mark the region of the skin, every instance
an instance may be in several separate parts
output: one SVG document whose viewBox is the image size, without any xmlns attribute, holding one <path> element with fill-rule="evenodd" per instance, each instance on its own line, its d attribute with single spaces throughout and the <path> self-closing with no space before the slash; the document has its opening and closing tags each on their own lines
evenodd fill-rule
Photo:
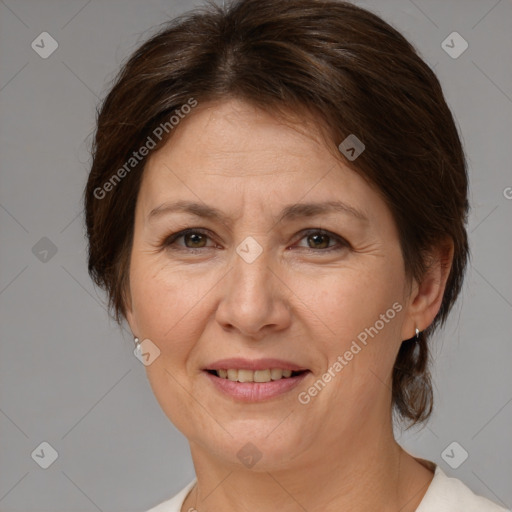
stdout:
<svg viewBox="0 0 512 512">
<path fill-rule="evenodd" d="M 130 267 L 130 298 L 126 317 L 135 336 L 151 340 L 162 353 L 146 368 L 148 379 L 164 412 L 189 441 L 198 482 L 185 501 L 182 510 L 215 511 L 330 511 L 415 511 L 432 479 L 434 473 L 400 448 L 393 436 L 391 417 L 391 372 L 400 344 L 431 323 L 439 309 L 452 255 L 451 246 L 433 249 L 434 263 L 420 283 L 406 277 L 395 221 L 381 196 L 330 148 L 306 113 L 292 124 L 234 99 L 200 105 L 182 121 L 163 148 L 149 156 L 136 205 L 134 236 Z M 241 403 L 218 392 L 201 370 L 210 363 L 225 357 L 278 358 L 291 361 L 311 370 L 298 389 L 261 403 Z M 403 307 L 308 404 L 301 404 L 296 396 L 317 381 L 364 329 L 372 326 L 396 302 Z M 281 209 L 291 203 L 340 200 L 362 213 L 366 220 L 338 212 L 277 222 Z M 186 199 L 219 208 L 230 220 L 223 222 L 179 212 L 150 216 L 150 212 L 164 203 Z M 237 246 L 249 235 L 261 245 L 262 254 L 249 264 L 236 253 Z M 249 440 L 263 456 L 252 468 L 245 467 L 236 454 Z M 207 229 L 207 236 L 180 237 L 169 247 L 164 242 L 170 235 L 187 228 Z M 323 229 L 346 240 L 348 245 L 317 233 L 302 233 L 307 229 Z"/>
</svg>

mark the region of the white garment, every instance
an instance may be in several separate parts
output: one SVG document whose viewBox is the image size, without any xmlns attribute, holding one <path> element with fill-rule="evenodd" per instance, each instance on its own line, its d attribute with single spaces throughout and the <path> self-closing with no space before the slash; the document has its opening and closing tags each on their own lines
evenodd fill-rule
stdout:
<svg viewBox="0 0 512 512">
<path fill-rule="evenodd" d="M 439 466 L 436 466 L 434 477 L 429 486 L 416 512 L 508 512 L 503 508 L 483 497 L 475 495 L 469 488 L 458 479 L 449 477 L 443 472 Z M 193 480 L 183 489 L 171 499 L 161 503 L 146 512 L 180 512 L 184 501 L 188 494 L 195 484 L 197 480 Z"/>
</svg>

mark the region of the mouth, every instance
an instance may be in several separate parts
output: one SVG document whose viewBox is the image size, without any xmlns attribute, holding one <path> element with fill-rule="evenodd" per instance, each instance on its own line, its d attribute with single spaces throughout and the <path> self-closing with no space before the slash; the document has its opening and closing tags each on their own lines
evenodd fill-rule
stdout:
<svg viewBox="0 0 512 512">
<path fill-rule="evenodd" d="M 203 372 L 215 389 L 224 396 L 228 396 L 236 401 L 247 402 L 259 402 L 289 394 L 311 371 L 286 361 L 269 359 L 254 361 L 239 359 L 227 359 L 213 364 L 203 370 Z"/>
<path fill-rule="evenodd" d="M 248 383 L 246 382 L 257 383 L 266 383 L 283 379 L 287 379 L 296 377 L 308 371 L 306 370 L 293 371 L 288 369 L 274 368 L 267 368 L 269 369 L 257 370 L 256 371 L 245 369 L 229 369 L 205 370 L 210 374 L 222 379 L 226 379 L 233 382 Z"/>
</svg>

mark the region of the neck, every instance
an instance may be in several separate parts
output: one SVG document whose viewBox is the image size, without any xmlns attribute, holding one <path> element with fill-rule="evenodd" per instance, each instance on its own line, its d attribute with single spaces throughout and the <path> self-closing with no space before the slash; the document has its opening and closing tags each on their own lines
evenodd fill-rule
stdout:
<svg viewBox="0 0 512 512">
<path fill-rule="evenodd" d="M 215 510 L 230 512 L 245 510 L 295 512 L 301 508 L 310 512 L 332 512 L 342 510 L 358 512 L 379 510 L 383 512 L 415 512 L 434 475 L 396 444 L 390 421 L 389 428 L 377 433 L 369 427 L 368 432 L 359 432 L 352 439 L 345 436 L 336 443 L 322 443 L 320 439 L 308 452 L 295 457 L 286 467 L 256 465 L 251 469 L 243 468 L 210 456 L 203 448 L 191 442 L 191 451 L 197 478 L 197 484 L 185 501 L 181 511 L 188 511 L 191 507 L 199 512 Z"/>
</svg>

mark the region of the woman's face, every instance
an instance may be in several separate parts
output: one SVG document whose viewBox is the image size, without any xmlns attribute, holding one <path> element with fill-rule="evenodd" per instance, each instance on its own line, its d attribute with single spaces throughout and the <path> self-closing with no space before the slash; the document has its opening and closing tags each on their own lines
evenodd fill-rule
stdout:
<svg viewBox="0 0 512 512">
<path fill-rule="evenodd" d="M 327 149 L 317 132 L 302 119 L 295 128 L 240 101 L 229 101 L 199 105 L 176 129 L 168 143 L 148 159 L 137 202 L 130 274 L 131 305 L 126 316 L 133 331 L 141 340 L 149 339 L 161 352 L 146 368 L 153 391 L 164 412 L 196 449 L 229 463 L 248 464 L 245 456 L 261 457 L 257 468 L 275 468 L 325 455 L 317 447 L 336 444 L 350 450 L 390 421 L 391 371 L 401 341 L 414 335 L 414 324 L 409 313 L 408 287 L 395 223 L 382 197 Z M 191 232 L 172 239 L 172 235 L 186 229 Z M 180 201 L 183 208 L 172 208 Z"/>
</svg>

